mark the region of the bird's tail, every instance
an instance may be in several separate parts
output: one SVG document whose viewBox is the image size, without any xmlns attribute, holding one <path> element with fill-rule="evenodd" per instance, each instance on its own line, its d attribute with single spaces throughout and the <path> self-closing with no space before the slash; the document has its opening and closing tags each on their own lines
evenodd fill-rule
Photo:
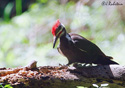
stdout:
<svg viewBox="0 0 125 88">
<path fill-rule="evenodd" d="M 110 56 L 106 56 L 107 59 L 112 59 L 114 58 Z"/>
<path fill-rule="evenodd" d="M 104 61 L 103 65 L 115 64 L 119 64 L 117 62 L 110 60 L 113 59 L 112 57 L 108 56 L 107 55 L 104 59 Z"/>
<path fill-rule="evenodd" d="M 108 61 L 107 59 L 105 65 L 113 64 L 117 64 L 118 66 L 118 63 L 109 59 Z"/>
<path fill-rule="evenodd" d="M 110 60 L 112 59 L 113 59 L 113 58 L 109 56 L 107 56 L 99 58 L 96 62 L 98 64 L 104 65 L 117 64 L 118 66 L 118 63 L 114 61 Z"/>
</svg>

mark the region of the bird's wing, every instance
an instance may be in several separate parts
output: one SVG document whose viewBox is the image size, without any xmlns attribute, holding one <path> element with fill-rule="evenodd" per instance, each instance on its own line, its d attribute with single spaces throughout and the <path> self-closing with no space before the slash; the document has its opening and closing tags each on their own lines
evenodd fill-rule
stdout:
<svg viewBox="0 0 125 88">
<path fill-rule="evenodd" d="M 92 55 L 93 54 L 104 55 L 105 57 L 105 54 L 101 51 L 99 47 L 85 38 L 77 34 L 73 34 L 71 33 L 68 35 L 70 35 L 75 46 L 81 50 L 83 50 Z"/>
<path fill-rule="evenodd" d="M 73 34 L 71 33 L 68 35 L 70 35 L 73 42 L 75 46 L 81 50 L 81 51 L 88 52 L 90 51 L 92 47 L 90 46 L 93 46 L 92 43 L 85 38 L 77 34 Z"/>
<path fill-rule="evenodd" d="M 88 40 L 81 36 L 77 34 L 70 34 L 70 35 L 75 46 L 81 50 L 81 51 L 88 52 L 85 54 L 87 54 L 93 58 L 95 60 L 92 60 L 93 63 L 98 64 L 108 65 L 109 64 L 119 64 L 109 59 L 114 59 L 112 57 L 108 56 L 107 56 L 102 52 L 98 46 Z"/>
</svg>

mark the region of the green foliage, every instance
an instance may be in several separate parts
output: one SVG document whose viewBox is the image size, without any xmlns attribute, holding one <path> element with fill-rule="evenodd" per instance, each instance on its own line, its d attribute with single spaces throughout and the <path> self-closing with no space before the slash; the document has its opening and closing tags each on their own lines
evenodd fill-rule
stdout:
<svg viewBox="0 0 125 88">
<path fill-rule="evenodd" d="M 0 88 L 13 88 L 10 84 L 6 84 L 4 87 L 1 83 L 0 86 Z"/>
<path fill-rule="evenodd" d="M 5 85 L 4 88 L 14 88 L 12 86 L 8 84 L 9 85 Z"/>
<path fill-rule="evenodd" d="M 16 0 L 16 15 L 20 15 L 22 12 L 22 0 Z"/>
<path fill-rule="evenodd" d="M 4 10 L 4 19 L 5 21 L 9 21 L 10 19 L 10 14 L 14 4 L 10 2 L 11 3 L 8 3 Z"/>
<path fill-rule="evenodd" d="M 43 3 L 47 3 L 49 1 L 47 0 L 37 0 L 38 2 Z"/>
</svg>

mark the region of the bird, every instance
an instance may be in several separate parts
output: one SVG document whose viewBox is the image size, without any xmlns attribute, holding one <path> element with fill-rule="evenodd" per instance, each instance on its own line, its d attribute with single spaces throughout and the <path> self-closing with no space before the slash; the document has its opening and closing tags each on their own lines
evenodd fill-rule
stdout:
<svg viewBox="0 0 125 88">
<path fill-rule="evenodd" d="M 85 38 L 78 34 L 72 33 L 67 33 L 66 30 L 65 26 L 61 23 L 59 19 L 58 19 L 52 27 L 52 31 L 51 29 L 52 34 L 54 37 L 53 48 L 55 48 L 56 43 L 59 38 L 60 42 L 59 40 L 59 46 L 57 48 L 58 52 L 66 57 L 68 60 L 69 61 L 68 64 L 69 65 L 73 63 L 80 63 L 91 64 L 104 65 L 117 64 L 119 64 L 111 59 L 114 59 L 110 56 L 106 56 L 97 45 L 93 43 Z"/>
</svg>

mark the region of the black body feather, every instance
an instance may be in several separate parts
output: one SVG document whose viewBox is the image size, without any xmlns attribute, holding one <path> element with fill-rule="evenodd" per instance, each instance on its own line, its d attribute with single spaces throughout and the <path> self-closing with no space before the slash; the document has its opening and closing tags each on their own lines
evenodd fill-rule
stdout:
<svg viewBox="0 0 125 88">
<path fill-rule="evenodd" d="M 60 37 L 60 44 L 58 48 L 58 51 L 62 54 L 68 58 L 69 62 L 69 64 L 76 62 L 90 64 L 92 63 L 97 64 L 105 65 L 114 64 L 119 64 L 111 60 L 112 58 L 113 57 L 107 56 L 101 51 L 99 47 L 85 38 L 77 34 L 75 34 L 69 33 L 71 34 L 66 33 Z"/>
</svg>

